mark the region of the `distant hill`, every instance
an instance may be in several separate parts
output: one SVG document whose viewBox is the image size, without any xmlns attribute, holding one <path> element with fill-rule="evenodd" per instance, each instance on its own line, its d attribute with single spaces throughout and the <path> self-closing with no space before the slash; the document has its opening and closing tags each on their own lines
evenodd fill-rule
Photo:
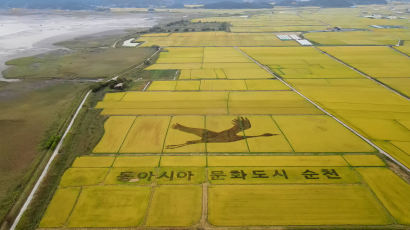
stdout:
<svg viewBox="0 0 410 230">
<path fill-rule="evenodd" d="M 274 7 L 270 4 L 265 2 L 242 2 L 224 1 L 220 1 L 222 2 L 217 2 L 213 3 L 205 4 L 203 8 L 208 9 L 253 9 L 268 8 L 272 8 Z"/>
<path fill-rule="evenodd" d="M 274 5 L 279 6 L 292 6 L 296 7 L 313 6 L 330 8 L 334 7 L 338 8 L 339 7 L 350 7 L 354 5 L 358 5 L 377 4 L 387 4 L 387 0 L 309 0 L 305 1 L 295 0 L 281 0 Z"/>
<path fill-rule="evenodd" d="M 276 2 L 276 5 L 285 6 L 309 6 L 332 7 L 348 7 L 357 4 L 386 4 L 386 0 L 302 0 L 223 0 L 0 0 L 0 8 L 18 8 L 41 9 L 52 9 L 75 10 L 91 10 L 99 8 L 103 8 L 118 7 L 118 8 L 127 7 L 145 8 L 152 7 L 172 7 L 182 8 L 184 4 L 203 4 L 204 8 L 213 9 L 232 9 L 255 8 L 269 8 L 273 7 L 267 2 Z"/>
</svg>

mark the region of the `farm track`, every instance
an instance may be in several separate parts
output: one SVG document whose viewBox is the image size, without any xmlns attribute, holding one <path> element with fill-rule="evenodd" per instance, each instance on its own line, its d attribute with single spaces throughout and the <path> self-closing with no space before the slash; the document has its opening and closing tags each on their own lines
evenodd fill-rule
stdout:
<svg viewBox="0 0 410 230">
<path fill-rule="evenodd" d="M 239 47 L 235 47 L 237 50 L 254 62 L 262 68 L 269 72 L 270 74 L 287 86 L 291 89 L 296 93 L 308 101 L 317 108 L 332 118 L 359 137 L 373 147 L 380 153 L 384 155 L 394 162 L 402 168 L 407 172 L 410 172 L 410 169 L 386 152 L 370 140 L 362 135 L 339 119 L 320 106 L 316 103 L 311 100 L 293 87 L 284 80 L 271 71 L 269 68 L 263 65 L 238 48 Z M 399 94 L 402 96 L 404 95 Z"/>
</svg>

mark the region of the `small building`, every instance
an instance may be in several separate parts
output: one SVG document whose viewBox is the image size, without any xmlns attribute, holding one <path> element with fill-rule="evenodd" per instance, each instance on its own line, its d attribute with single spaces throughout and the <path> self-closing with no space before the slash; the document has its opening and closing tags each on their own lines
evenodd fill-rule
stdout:
<svg viewBox="0 0 410 230">
<path fill-rule="evenodd" d="M 296 40 L 300 45 L 305 46 L 312 46 L 313 44 L 309 41 L 305 39 L 298 39 L 300 40 Z"/>
<path fill-rule="evenodd" d="M 280 35 L 276 35 L 278 39 L 282 40 L 283 41 L 292 40 L 292 39 L 289 35 L 279 34 Z"/>
<path fill-rule="evenodd" d="M 300 40 L 301 39 L 298 35 L 294 34 L 290 35 L 289 35 L 292 39 L 296 40 Z"/>
<path fill-rule="evenodd" d="M 122 83 L 119 83 L 113 86 L 115 87 L 112 88 L 119 90 L 123 90 L 124 86 L 124 83 L 120 82 Z"/>
</svg>

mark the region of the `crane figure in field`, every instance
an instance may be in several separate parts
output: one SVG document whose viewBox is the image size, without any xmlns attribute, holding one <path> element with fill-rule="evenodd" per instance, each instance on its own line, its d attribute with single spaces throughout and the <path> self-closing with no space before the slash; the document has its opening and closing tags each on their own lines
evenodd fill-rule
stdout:
<svg viewBox="0 0 410 230">
<path fill-rule="evenodd" d="M 202 139 L 196 140 L 188 141 L 182 144 L 172 145 L 167 145 L 165 149 L 174 149 L 189 145 L 201 143 L 216 143 L 233 142 L 249 138 L 264 137 L 279 135 L 280 134 L 275 134 L 267 133 L 259 135 L 253 136 L 246 136 L 238 135 L 238 133 L 244 130 L 251 128 L 251 124 L 248 118 L 240 117 L 232 120 L 233 127 L 229 129 L 219 132 L 212 131 L 207 129 L 199 128 L 195 128 L 187 127 L 177 123 L 172 125 L 172 129 L 173 128 L 184 132 L 194 134 Z"/>
</svg>

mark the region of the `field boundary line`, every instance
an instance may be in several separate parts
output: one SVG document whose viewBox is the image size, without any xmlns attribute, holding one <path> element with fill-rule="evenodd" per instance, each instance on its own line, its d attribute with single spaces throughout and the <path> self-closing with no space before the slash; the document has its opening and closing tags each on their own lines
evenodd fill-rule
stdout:
<svg viewBox="0 0 410 230">
<path fill-rule="evenodd" d="M 400 50 L 397 49 L 392 46 L 387 46 L 389 47 L 395 51 L 409 58 L 410 58 L 410 56 L 409 55 L 405 53 Z"/>
<path fill-rule="evenodd" d="M 16 227 L 20 221 L 24 213 L 27 209 L 34 197 L 35 193 L 37 193 L 38 189 L 39 189 L 40 185 L 46 176 L 52 163 L 57 155 L 58 155 L 66 136 L 70 130 L 76 119 L 85 102 L 89 96 L 92 91 L 91 90 L 87 92 L 72 118 L 63 135 L 50 158 L 33 188 L 19 212 L 12 225 L 9 230 L 15 230 Z"/>
<path fill-rule="evenodd" d="M 297 153 L 296 152 L 290 141 L 283 131 L 282 130 L 279 125 L 275 119 L 273 115 L 268 116 L 270 117 L 274 125 L 276 125 L 278 129 L 283 136 L 285 140 L 286 140 L 293 152 L 293 153 Z"/>
<path fill-rule="evenodd" d="M 400 92 L 386 84 L 373 77 L 350 65 L 338 58 L 322 50 L 315 46 L 314 47 L 315 49 L 331 58 L 336 61 L 355 71 L 368 79 L 373 81 L 378 84 L 390 91 L 408 100 L 410 99 L 409 97 Z"/>
<path fill-rule="evenodd" d="M 147 222 L 149 217 L 152 204 L 153 203 L 154 195 L 157 185 L 155 185 L 151 184 L 151 186 L 149 198 L 145 215 L 140 224 L 140 226 L 147 227 Z M 159 171 L 159 168 L 158 169 Z"/>
<path fill-rule="evenodd" d="M 199 223 L 201 227 L 205 227 L 207 223 L 208 215 L 208 193 L 207 195 L 208 189 L 208 178 L 207 180 L 208 174 L 208 170 L 209 169 L 205 168 L 206 180 L 202 185 L 202 211 L 201 216 L 200 223 Z"/>
<path fill-rule="evenodd" d="M 336 117 L 323 108 L 300 92 L 293 87 L 280 77 L 275 74 L 267 67 L 263 65 L 254 59 L 237 47 L 234 48 L 238 49 L 244 55 L 264 69 L 284 84 L 290 88 L 296 93 L 308 101 L 313 105 L 324 113 L 332 118 L 359 137 L 373 147 L 380 153 L 384 155 L 401 167 L 407 172 L 410 172 L 410 169 L 400 162 L 393 157 L 378 146 L 369 139 L 365 137 Z"/>
<path fill-rule="evenodd" d="M 128 136 L 130 131 L 133 127 L 135 123 L 135 122 L 138 118 L 138 116 L 134 116 L 134 119 L 132 123 L 128 129 L 125 136 L 124 137 L 124 138 L 121 143 L 121 144 L 118 149 L 116 153 L 114 154 L 119 154 L 124 144 L 126 139 Z"/>
<path fill-rule="evenodd" d="M 83 188 L 81 185 L 80 190 L 77 196 L 72 208 L 71 209 L 69 214 L 63 226 L 66 227 L 68 227 L 69 222 L 76 206 L 78 202 L 80 197 L 83 190 Z"/>
<path fill-rule="evenodd" d="M 389 210 L 382 201 L 373 190 L 361 173 L 357 170 L 353 168 L 355 167 L 350 166 L 355 172 L 358 176 L 361 182 L 361 183 L 365 189 L 369 191 L 369 193 L 373 196 L 377 203 L 381 206 L 383 210 L 386 214 L 390 221 L 394 224 L 399 224 L 396 220 L 392 213 Z M 346 162 L 348 162 L 347 159 Z M 349 165 L 351 164 L 349 163 L 348 163 Z M 345 159 L 344 156 L 343 158 Z M 369 166 L 368 168 L 370 168 Z"/>
</svg>

